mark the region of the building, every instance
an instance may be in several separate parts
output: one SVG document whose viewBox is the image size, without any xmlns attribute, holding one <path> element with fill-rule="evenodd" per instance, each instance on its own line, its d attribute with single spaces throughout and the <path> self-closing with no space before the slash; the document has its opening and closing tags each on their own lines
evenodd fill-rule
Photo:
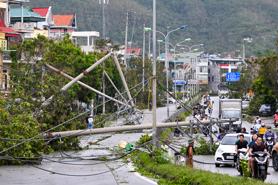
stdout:
<svg viewBox="0 0 278 185">
<path fill-rule="evenodd" d="M 10 8 L 10 23 L 14 30 L 15 30 L 19 33 L 20 33 L 23 39 L 28 39 L 37 37 L 38 34 L 41 34 L 47 37 L 48 37 L 48 32 L 47 27 L 42 27 L 42 23 L 45 19 L 45 18 L 29 9 L 22 7 L 14 7 Z"/>
<path fill-rule="evenodd" d="M 95 39 L 99 37 L 100 35 L 100 33 L 95 31 L 81 31 L 75 32 L 75 31 L 71 33 L 71 35 L 73 42 L 81 48 L 83 52 L 87 53 L 96 51 L 95 50 Z"/>
<path fill-rule="evenodd" d="M 209 63 L 208 70 L 209 75 L 208 77 L 209 87 L 210 91 L 214 93 L 218 93 L 218 90 L 222 87 L 226 86 L 227 82 L 226 81 L 226 74 L 229 72 L 238 72 L 240 69 L 240 65 L 244 63 L 243 62 L 241 58 L 224 58 L 214 57 L 210 57 L 209 60 L 208 65 Z"/>
<path fill-rule="evenodd" d="M 17 31 L 10 27 L 9 26 L 9 11 L 8 13 L 10 1 L 6 1 L 8 2 L 0 2 L 0 45 L 1 49 L 0 56 L 0 91 L 3 92 L 8 92 L 10 87 L 9 80 L 10 76 L 9 78 L 10 70 L 9 72 L 11 61 L 10 54 L 12 46 L 17 44 L 22 41 L 21 36 Z M 13 1 L 13 3 L 17 3 L 17 1 Z"/>
<path fill-rule="evenodd" d="M 32 8 L 32 11 L 37 14 L 41 16 L 43 19 L 42 21 L 38 22 L 37 27 L 37 28 L 42 29 L 47 29 L 54 25 L 52 10 L 52 7 L 50 6 L 48 7 L 38 7 Z"/>
<path fill-rule="evenodd" d="M 51 27 L 50 30 L 50 38 L 55 39 L 60 39 L 64 37 L 64 36 L 68 34 L 70 35 L 77 29 L 76 16 L 75 14 L 71 14 L 67 15 L 53 15 L 53 19 L 54 23 Z"/>
<path fill-rule="evenodd" d="M 208 58 L 200 58 L 197 63 L 196 70 L 196 78 L 198 82 L 198 83 L 202 88 L 206 89 L 208 86 L 208 62 L 209 64 Z"/>
</svg>

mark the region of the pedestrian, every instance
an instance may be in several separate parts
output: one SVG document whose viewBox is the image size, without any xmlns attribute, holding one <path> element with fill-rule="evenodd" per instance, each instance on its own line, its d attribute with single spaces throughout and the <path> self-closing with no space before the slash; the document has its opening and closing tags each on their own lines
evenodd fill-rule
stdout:
<svg viewBox="0 0 278 185">
<path fill-rule="evenodd" d="M 210 116 L 212 114 L 213 106 L 213 102 L 211 101 L 209 101 L 208 106 L 208 112 Z"/>
<path fill-rule="evenodd" d="M 89 129 L 93 129 L 93 116 L 91 113 L 87 119 L 87 128 Z"/>
<path fill-rule="evenodd" d="M 194 140 L 190 139 L 188 142 L 188 144 L 186 152 L 186 166 L 190 168 L 193 168 L 193 162 L 194 146 Z"/>
</svg>

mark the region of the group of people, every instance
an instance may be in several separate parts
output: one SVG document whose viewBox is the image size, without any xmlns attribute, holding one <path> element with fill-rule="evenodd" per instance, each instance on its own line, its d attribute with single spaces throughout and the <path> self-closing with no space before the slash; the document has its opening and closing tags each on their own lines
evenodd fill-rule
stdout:
<svg viewBox="0 0 278 185">
<path fill-rule="evenodd" d="M 212 113 L 213 107 L 213 100 L 212 102 L 209 95 L 205 95 L 203 98 L 203 105 L 202 105 L 199 103 L 196 104 L 193 108 L 193 117 L 195 117 L 199 119 L 197 120 L 201 120 L 203 121 L 208 120 L 209 115 L 213 114 Z M 208 112 L 205 111 L 207 110 Z"/>
<path fill-rule="evenodd" d="M 251 170 L 253 177 L 254 175 L 254 152 L 264 152 L 270 155 L 267 150 L 266 144 L 264 142 L 265 138 L 270 137 L 274 140 L 272 141 L 275 142 L 275 139 L 276 137 L 274 132 L 272 132 L 271 127 L 267 127 L 267 129 L 265 129 L 265 126 L 257 116 L 255 127 L 251 132 L 252 136 L 252 140 L 248 143 L 247 140 L 244 139 L 244 133 L 241 133 L 239 136 L 239 140 L 235 143 L 236 147 L 236 153 L 238 153 L 238 150 L 244 148 L 248 149 L 247 150 L 247 154 L 249 155 L 249 162 L 248 160 L 249 167 Z M 259 126 L 258 124 L 260 124 L 260 128 Z"/>
<path fill-rule="evenodd" d="M 254 125 L 252 129 L 251 127 L 251 133 L 256 134 L 263 139 L 269 138 L 269 137 L 274 141 L 276 138 L 276 136 L 274 132 L 272 131 L 271 126 L 266 126 L 265 123 L 262 123 L 262 120 L 257 116 L 255 120 L 255 124 Z"/>
<path fill-rule="evenodd" d="M 244 134 L 240 134 L 239 140 L 235 143 L 236 147 L 236 152 L 237 154 L 239 149 L 246 148 L 247 150 L 247 154 L 249 155 L 249 159 L 248 163 L 250 170 L 251 168 L 252 176 L 254 176 L 254 171 L 255 173 L 254 166 L 254 152 L 263 152 L 268 153 L 268 152 L 262 138 L 256 134 L 254 134 L 253 133 L 251 142 L 248 143 L 247 140 L 244 139 Z"/>
</svg>

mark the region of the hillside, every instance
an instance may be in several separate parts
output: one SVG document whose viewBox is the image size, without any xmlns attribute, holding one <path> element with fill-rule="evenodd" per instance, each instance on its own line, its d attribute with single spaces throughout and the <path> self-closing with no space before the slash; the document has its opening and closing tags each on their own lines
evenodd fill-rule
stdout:
<svg viewBox="0 0 278 185">
<path fill-rule="evenodd" d="M 242 38 L 249 36 L 253 37 L 254 42 L 248 46 L 247 51 L 258 52 L 273 47 L 274 42 L 278 25 L 278 1 L 274 0 L 187 0 L 157 0 L 158 16 L 158 30 L 165 32 L 167 26 L 174 28 L 180 25 L 186 24 L 189 26 L 188 30 L 177 33 L 171 37 L 171 42 L 176 43 L 172 40 L 179 41 L 184 38 L 191 37 L 195 43 L 204 43 L 207 51 L 221 52 L 224 51 L 235 51 L 241 49 Z M 128 10 L 137 12 L 130 14 L 129 40 L 133 37 L 133 42 L 140 46 L 142 41 L 142 32 L 143 22 L 150 26 L 152 19 L 152 0 L 111 0 L 106 10 L 107 24 L 107 36 L 118 42 L 124 43 L 125 18 L 127 9 Z M 51 5 L 54 12 L 77 12 L 78 26 L 80 30 L 93 30 L 102 31 L 101 7 L 98 0 L 31 0 L 30 7 L 37 6 L 44 6 Z"/>
</svg>

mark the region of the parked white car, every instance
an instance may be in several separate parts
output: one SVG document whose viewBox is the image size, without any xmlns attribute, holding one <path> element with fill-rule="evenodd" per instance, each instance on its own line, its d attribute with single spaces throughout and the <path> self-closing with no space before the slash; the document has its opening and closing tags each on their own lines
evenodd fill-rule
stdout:
<svg viewBox="0 0 278 185">
<path fill-rule="evenodd" d="M 237 134 L 228 134 L 224 136 L 215 154 L 215 165 L 216 167 L 220 167 L 220 165 L 230 165 L 234 166 L 235 165 L 234 160 L 236 153 L 236 146 L 235 144 L 236 142 L 239 138 L 240 133 L 235 133 Z M 252 136 L 249 134 L 244 134 L 244 139 L 248 141 L 248 144 L 251 140 Z"/>
</svg>

